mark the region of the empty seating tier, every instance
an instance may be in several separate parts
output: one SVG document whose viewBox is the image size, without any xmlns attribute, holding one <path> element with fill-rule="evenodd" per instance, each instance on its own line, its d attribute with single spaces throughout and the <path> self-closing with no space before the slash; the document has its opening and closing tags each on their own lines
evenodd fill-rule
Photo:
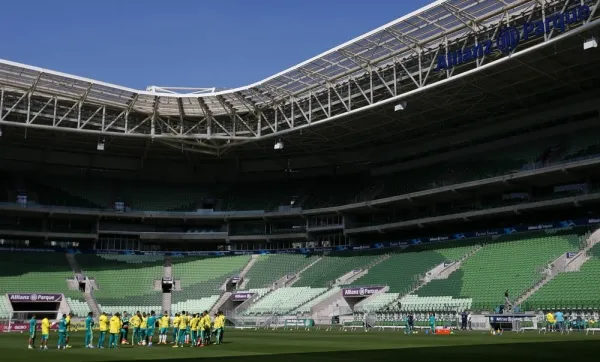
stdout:
<svg viewBox="0 0 600 362">
<path fill-rule="evenodd" d="M 0 257 L 0 294 L 14 292 L 37 293 L 61 293 L 75 300 L 83 300 L 83 294 L 76 290 L 70 290 L 68 284 L 67 279 L 75 277 L 70 267 L 64 254 L 60 253 L 14 252 L 1 252 Z"/>
<path fill-rule="evenodd" d="M 76 258 L 86 276 L 95 280 L 99 289 L 93 292 L 97 302 L 104 308 L 115 306 L 121 309 L 126 306 L 160 306 L 162 302 L 162 290 L 154 290 L 154 281 L 163 278 L 163 260 L 157 260 L 153 257 L 132 255 L 126 257 L 118 257 L 106 255 L 99 255 L 77 254 Z"/>
<path fill-rule="evenodd" d="M 360 302 L 354 307 L 354 311 L 359 312 L 375 312 L 383 310 L 399 298 L 400 293 L 383 293 L 376 295 L 372 296 Z"/>
<path fill-rule="evenodd" d="M 76 317 L 85 317 L 91 311 L 87 302 L 74 299 L 70 298 L 66 298 L 68 304 L 69 304 L 71 311 Z"/>
<path fill-rule="evenodd" d="M 294 311 L 295 314 L 299 313 L 303 314 L 307 314 L 310 313 L 312 308 L 319 303 L 324 300 L 337 293 L 341 290 L 341 288 L 336 286 L 326 292 L 311 300 L 305 304 L 301 306 Z"/>
<path fill-rule="evenodd" d="M 228 278 L 238 275 L 239 273 L 250 260 L 250 256 L 246 255 L 241 256 L 223 257 L 184 257 L 172 259 L 173 271 L 173 278 L 180 281 L 181 289 L 183 290 L 173 292 L 173 303 L 184 302 L 188 300 L 195 300 L 205 297 L 221 294 L 220 287 L 226 282 Z"/>
<path fill-rule="evenodd" d="M 438 250 L 408 251 L 392 254 L 385 260 L 369 269 L 367 274 L 353 282 L 352 285 L 359 286 L 363 286 L 386 285 L 390 287 L 389 292 L 404 294 L 408 293 L 419 284 L 422 277 L 435 266 L 448 261 L 455 261 L 460 259 L 472 250 L 475 246 L 464 246 L 466 247 L 447 248 Z"/>
<path fill-rule="evenodd" d="M 257 315 L 266 314 L 270 315 L 274 314 L 279 315 L 283 315 L 306 303 L 328 290 L 324 288 L 297 287 L 282 287 L 268 294 L 249 307 L 244 313 L 246 315 Z"/>
<path fill-rule="evenodd" d="M 520 296 L 530 287 L 534 285 L 544 277 L 542 273 L 549 263 L 567 251 L 578 250 L 581 236 L 574 234 L 542 234 L 538 233 L 526 236 L 520 235 L 511 236 L 512 241 L 497 242 L 486 245 L 474 254 L 462 262 L 461 268 L 450 275 L 447 279 L 433 280 L 418 290 L 417 294 L 422 297 L 439 297 L 450 296 L 456 298 L 473 298 L 472 308 L 476 310 L 493 310 L 504 302 L 504 292 L 508 290 L 513 299 Z"/>
<path fill-rule="evenodd" d="M 472 298 L 454 298 L 450 296 L 425 297 L 421 297 L 417 295 L 408 295 L 399 300 L 399 304 L 392 306 L 391 310 L 397 311 L 418 312 L 443 311 L 456 311 L 461 312 L 470 309 L 472 305 Z"/>
<path fill-rule="evenodd" d="M 301 273 L 298 281 L 292 285 L 296 287 L 314 287 L 329 288 L 342 276 L 356 269 L 363 269 L 380 259 L 383 255 L 354 255 L 336 256 L 332 256 L 324 257 L 309 268 Z"/>
<path fill-rule="evenodd" d="M 303 255 L 282 255 L 260 255 L 252 267 L 248 272 L 244 278 L 248 281 L 245 287 L 248 288 L 257 288 L 268 287 L 276 281 L 287 275 L 291 275 L 296 273 L 315 260 L 315 257 L 307 257 Z"/>
<path fill-rule="evenodd" d="M 12 310 L 12 307 L 10 302 L 8 298 L 4 294 L 0 294 L 0 319 L 10 317 L 10 314 Z"/>
<path fill-rule="evenodd" d="M 218 295 L 213 295 L 213 296 L 196 299 L 192 299 L 177 303 L 172 304 L 171 310 L 174 312 L 187 311 L 193 313 L 199 313 L 205 311 L 210 311 L 211 309 L 219 299 L 221 297 Z"/>
<path fill-rule="evenodd" d="M 590 258 L 581 267 L 579 271 L 561 273 L 551 280 L 526 300 L 523 307 L 529 310 L 537 309 L 546 310 L 577 310 L 592 309 L 597 310 L 600 306 L 600 244 L 596 244 L 587 253 Z"/>
</svg>

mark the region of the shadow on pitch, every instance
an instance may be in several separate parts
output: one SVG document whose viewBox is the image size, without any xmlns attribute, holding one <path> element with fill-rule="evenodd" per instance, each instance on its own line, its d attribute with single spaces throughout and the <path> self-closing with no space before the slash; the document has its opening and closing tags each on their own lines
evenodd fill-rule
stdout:
<svg viewBox="0 0 600 362">
<path fill-rule="evenodd" d="M 553 342 L 525 343 L 482 345 L 406 348 L 378 350 L 372 350 L 308 353 L 300 353 L 269 355 L 261 355 L 230 357 L 205 357 L 177 359 L 173 361 L 182 362 L 202 361 L 217 362 L 289 362 L 352 361 L 362 362 L 381 361 L 391 362 L 396 361 L 452 361 L 475 362 L 492 362 L 549 361 L 559 361 L 563 362 L 567 359 L 589 360 L 597 357 L 600 349 L 600 341 L 559 341 Z M 151 360 L 135 360 L 139 362 L 154 362 Z"/>
</svg>

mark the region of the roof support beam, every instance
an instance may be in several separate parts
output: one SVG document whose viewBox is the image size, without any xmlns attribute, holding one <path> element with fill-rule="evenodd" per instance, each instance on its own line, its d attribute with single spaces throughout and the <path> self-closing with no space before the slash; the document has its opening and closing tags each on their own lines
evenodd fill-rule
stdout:
<svg viewBox="0 0 600 362">
<path fill-rule="evenodd" d="M 177 100 L 178 107 L 179 111 L 179 123 L 180 121 L 179 130 L 178 132 L 181 136 L 184 132 L 184 125 L 185 111 L 183 106 L 183 102 L 182 98 L 178 97 Z"/>
<path fill-rule="evenodd" d="M 237 112 L 233 107 L 233 106 L 226 101 L 223 96 L 217 96 L 217 99 L 221 104 L 228 112 L 230 116 L 235 128 L 235 121 L 236 119 L 240 121 L 246 128 L 247 130 L 255 136 L 257 136 L 257 133 L 249 125 Z M 234 135 L 236 135 L 236 130 L 234 127 Z"/>
</svg>

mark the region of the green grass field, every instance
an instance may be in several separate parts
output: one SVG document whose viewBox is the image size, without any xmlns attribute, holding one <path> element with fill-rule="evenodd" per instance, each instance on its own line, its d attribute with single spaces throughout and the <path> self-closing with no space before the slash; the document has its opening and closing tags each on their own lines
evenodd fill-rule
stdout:
<svg viewBox="0 0 600 362">
<path fill-rule="evenodd" d="M 13 333 L 0 334 L 0 360 L 9 362 L 30 361 L 56 362 L 85 361 L 152 361 L 170 359 L 181 361 L 206 361 L 210 359 L 222 362 L 244 361 L 263 362 L 378 361 L 471 361 L 476 362 L 505 361 L 563 361 L 567 359 L 596 358 L 600 353 L 600 334 L 587 336 L 583 333 L 539 335 L 535 332 L 520 334 L 508 332 L 501 336 L 494 336 L 481 332 L 461 332 L 448 336 L 415 335 L 406 337 L 402 332 L 356 331 L 352 332 L 300 331 L 241 331 L 227 330 L 225 344 L 200 348 L 173 348 L 169 346 L 137 347 L 123 346 L 118 350 L 83 349 L 83 336 L 80 332 L 72 333 L 70 344 L 74 347 L 66 351 L 56 349 L 56 334 L 51 334 L 48 351 L 27 350 L 27 334 Z"/>
</svg>

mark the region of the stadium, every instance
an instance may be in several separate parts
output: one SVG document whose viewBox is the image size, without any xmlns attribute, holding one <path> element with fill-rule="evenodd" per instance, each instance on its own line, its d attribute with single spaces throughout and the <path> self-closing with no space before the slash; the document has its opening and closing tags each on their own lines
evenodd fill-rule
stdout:
<svg viewBox="0 0 600 362">
<path fill-rule="evenodd" d="M 0 333 L 0 344 L 12 361 L 28 361 L 41 356 L 27 354 L 24 333 L 45 318 L 51 321 L 50 345 L 53 350 L 65 315 L 72 314 L 70 351 L 48 351 L 49 360 L 96 361 L 218 358 L 222 360 L 395 359 L 399 349 L 405 358 L 486 359 L 528 358 L 554 360 L 575 352 L 582 357 L 595 355 L 600 307 L 600 143 L 600 53 L 598 49 L 600 14 L 597 0 L 440 0 L 262 81 L 236 89 L 152 87 L 139 90 L 0 59 Z M 168 341 L 180 312 L 224 314 L 224 324 L 213 329 L 226 331 L 223 346 L 184 351 L 137 346 L 133 341 L 113 353 L 83 348 L 97 343 L 84 344 L 85 319 L 91 312 L 96 324 L 100 315 L 117 316 L 125 311 L 168 316 Z"/>
</svg>

